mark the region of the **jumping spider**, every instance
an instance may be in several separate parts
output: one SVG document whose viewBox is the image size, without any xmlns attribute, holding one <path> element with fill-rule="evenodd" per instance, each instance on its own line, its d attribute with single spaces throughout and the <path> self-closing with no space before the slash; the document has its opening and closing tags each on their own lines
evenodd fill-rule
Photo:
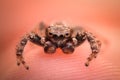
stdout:
<svg viewBox="0 0 120 80">
<path fill-rule="evenodd" d="M 57 48 L 61 48 L 63 52 L 63 53 L 67 54 L 72 53 L 74 52 L 75 48 L 76 47 L 80 45 L 82 43 L 87 39 L 90 44 L 90 45 L 92 52 L 87 59 L 87 63 L 86 61 L 85 66 L 88 66 L 90 61 L 94 58 L 96 58 L 97 53 L 100 51 L 101 43 L 100 41 L 96 39 L 96 37 L 91 34 L 93 33 L 88 32 L 81 27 L 78 26 L 74 27 L 66 26 L 68 25 L 61 23 L 63 22 L 57 22 L 49 26 L 48 26 L 42 22 L 41 22 L 38 29 L 40 33 L 39 34 L 35 32 L 30 32 L 30 33 L 25 35 L 21 40 L 17 46 L 16 51 L 17 61 L 17 65 L 20 65 L 22 63 L 27 70 L 30 68 L 26 65 L 26 62 L 25 62 L 22 54 L 25 46 L 28 40 L 31 42 L 43 47 L 44 47 L 44 52 L 47 53 L 53 53 L 55 52 Z"/>
</svg>

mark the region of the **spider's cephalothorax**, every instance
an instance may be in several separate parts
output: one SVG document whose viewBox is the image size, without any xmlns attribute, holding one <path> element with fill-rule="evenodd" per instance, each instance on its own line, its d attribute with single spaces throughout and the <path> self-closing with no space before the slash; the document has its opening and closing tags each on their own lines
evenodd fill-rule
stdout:
<svg viewBox="0 0 120 80">
<path fill-rule="evenodd" d="M 67 26 L 61 23 L 57 23 L 55 24 L 54 24 L 50 26 L 46 29 L 46 38 L 50 40 L 52 43 L 56 44 L 57 47 L 61 47 L 63 45 L 68 41 L 70 41 L 72 32 L 70 28 Z"/>
<path fill-rule="evenodd" d="M 25 62 L 22 54 L 25 46 L 28 40 L 31 41 L 31 42 L 41 46 L 44 48 L 45 53 L 55 53 L 55 52 L 57 48 L 61 48 L 64 54 L 65 53 L 73 53 L 75 48 L 76 47 L 80 45 L 82 43 L 87 39 L 90 44 L 92 52 L 88 58 L 87 59 L 88 61 L 84 64 L 87 66 L 88 66 L 90 61 L 94 58 L 96 57 L 96 55 L 99 51 L 101 46 L 101 42 L 94 37 L 96 36 L 93 36 L 93 34 L 86 31 L 81 27 L 77 26 L 73 27 L 71 27 L 60 22 L 57 22 L 53 24 L 49 26 L 48 26 L 43 23 L 40 23 L 39 28 L 38 28 L 40 33 L 39 34 L 35 32 L 33 32 L 33 31 L 23 37 L 20 42 L 17 46 L 16 51 L 17 59 L 17 63 L 19 66 L 21 62 L 25 67 L 26 69 L 30 69 L 29 68 L 26 64 Z"/>
</svg>

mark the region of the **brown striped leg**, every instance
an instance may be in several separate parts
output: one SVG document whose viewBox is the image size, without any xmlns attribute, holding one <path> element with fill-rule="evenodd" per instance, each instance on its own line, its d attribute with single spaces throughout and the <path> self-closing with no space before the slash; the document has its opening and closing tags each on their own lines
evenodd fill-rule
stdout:
<svg viewBox="0 0 120 80">
<path fill-rule="evenodd" d="M 101 45 L 101 42 L 100 41 L 96 39 L 96 37 L 91 34 L 93 33 L 86 32 L 87 39 L 90 44 L 90 45 L 92 52 L 88 58 L 87 59 L 87 63 L 86 61 L 85 66 L 89 66 L 90 61 L 94 58 L 96 58 L 97 54 L 98 53 L 99 53 Z"/>
<path fill-rule="evenodd" d="M 45 39 L 44 38 L 40 38 L 37 34 L 33 33 L 31 33 L 23 37 L 19 43 L 16 48 L 16 51 L 17 63 L 18 66 L 22 63 L 27 70 L 29 69 L 29 68 L 24 60 L 23 54 L 22 54 L 24 50 L 25 45 L 26 45 L 28 40 L 38 45 L 42 46 L 45 41 Z"/>
</svg>

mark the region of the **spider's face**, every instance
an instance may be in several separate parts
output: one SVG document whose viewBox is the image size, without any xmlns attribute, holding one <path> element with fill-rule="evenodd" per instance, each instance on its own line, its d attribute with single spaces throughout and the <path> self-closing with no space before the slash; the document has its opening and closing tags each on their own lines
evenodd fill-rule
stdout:
<svg viewBox="0 0 120 80">
<path fill-rule="evenodd" d="M 52 24 L 52 25 L 48 27 L 46 32 L 48 37 L 51 39 L 58 40 L 56 41 L 61 40 L 62 40 L 66 38 L 69 38 L 71 35 L 71 29 L 64 24 L 62 23 L 54 23 L 56 24 Z"/>
</svg>

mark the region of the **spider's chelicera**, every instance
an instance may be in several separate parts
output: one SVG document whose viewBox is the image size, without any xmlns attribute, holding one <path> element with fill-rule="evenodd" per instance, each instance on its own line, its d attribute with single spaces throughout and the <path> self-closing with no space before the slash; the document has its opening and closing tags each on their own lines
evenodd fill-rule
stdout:
<svg viewBox="0 0 120 80">
<path fill-rule="evenodd" d="M 73 27 L 71 27 L 60 22 L 57 22 L 49 26 L 45 25 L 42 21 L 39 26 L 39 28 L 38 28 L 40 33 L 39 34 L 35 32 L 33 32 L 33 31 L 28 34 L 25 35 L 21 40 L 17 46 L 16 51 L 17 60 L 17 64 L 20 65 L 22 63 L 27 70 L 30 68 L 26 65 L 26 62 L 25 62 L 22 54 L 25 46 L 27 43 L 27 41 L 29 41 L 33 43 L 43 47 L 45 52 L 45 53 L 52 54 L 50 53 L 55 53 L 55 52 L 57 48 L 61 48 L 63 52 L 63 53 L 67 54 L 72 53 L 74 52 L 75 48 L 76 47 L 80 45 L 82 43 L 87 39 L 90 44 L 90 45 L 92 52 L 88 58 L 87 59 L 87 63 L 86 61 L 85 66 L 88 66 L 90 61 L 94 58 L 96 58 L 97 53 L 100 51 L 101 43 L 101 42 L 94 37 L 92 33 L 88 32 L 81 27 L 77 26 Z"/>
</svg>

